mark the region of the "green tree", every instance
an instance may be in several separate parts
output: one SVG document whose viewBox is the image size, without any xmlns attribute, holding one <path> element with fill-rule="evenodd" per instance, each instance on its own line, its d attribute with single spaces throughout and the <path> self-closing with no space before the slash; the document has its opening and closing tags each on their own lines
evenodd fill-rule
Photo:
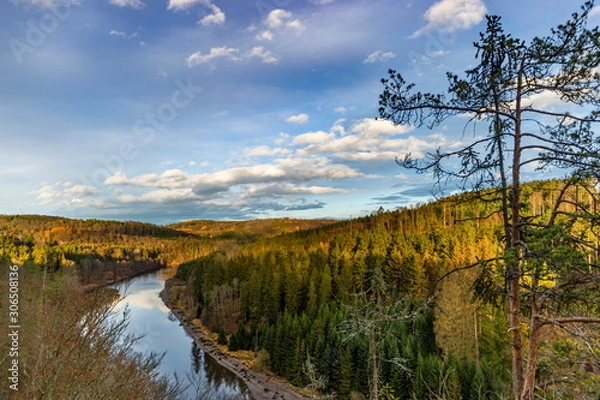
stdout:
<svg viewBox="0 0 600 400">
<path fill-rule="evenodd" d="M 500 215 L 503 226 L 503 252 L 494 258 L 483 260 L 470 267 L 480 266 L 482 273 L 476 284 L 480 297 L 504 304 L 508 313 L 512 360 L 512 399 L 532 400 L 536 386 L 537 358 L 543 329 L 553 326 L 568 332 L 573 324 L 600 322 L 593 312 L 597 309 L 600 280 L 597 260 L 600 253 L 595 235 L 600 221 L 596 212 L 598 197 L 596 185 L 600 177 L 600 136 L 594 132 L 593 125 L 600 121 L 600 33 L 597 26 L 589 30 L 586 23 L 594 2 L 589 1 L 565 23 L 553 28 L 549 35 L 527 41 L 515 38 L 504 32 L 499 16 L 487 16 L 487 29 L 475 45 L 478 64 L 465 72 L 464 78 L 448 72 L 449 85 L 446 94 L 414 92 L 414 84 L 407 84 L 401 75 L 390 69 L 389 79 L 383 79 L 384 90 L 380 96 L 380 117 L 398 124 L 433 127 L 454 116 L 468 114 L 476 127 L 487 126 L 487 131 L 459 149 L 438 150 L 417 161 L 409 155 L 398 159 L 399 164 L 422 173 L 432 173 L 441 189 L 445 183 L 457 183 L 473 197 L 485 200 L 489 208 L 487 215 Z M 555 203 L 548 214 L 533 215 L 527 205 L 527 198 L 522 186 L 525 168 L 535 165 L 540 169 L 555 167 L 569 175 L 555 194 Z M 549 94 L 562 102 L 546 108 L 536 97 Z"/>
</svg>

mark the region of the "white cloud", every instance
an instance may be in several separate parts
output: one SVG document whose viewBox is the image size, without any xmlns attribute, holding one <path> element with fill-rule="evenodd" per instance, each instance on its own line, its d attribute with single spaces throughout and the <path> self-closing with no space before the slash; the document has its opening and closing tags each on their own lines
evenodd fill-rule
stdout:
<svg viewBox="0 0 600 400">
<path fill-rule="evenodd" d="M 551 110 L 554 106 L 561 105 L 565 104 L 556 93 L 551 91 L 545 90 L 541 92 L 528 97 L 524 99 L 522 106 L 533 106 L 538 109 L 547 110 Z M 510 105 L 514 107 L 514 103 Z"/>
<path fill-rule="evenodd" d="M 94 205 L 98 207 L 103 207 L 105 203 L 101 200 L 93 199 L 91 197 L 99 194 L 102 191 L 97 187 L 89 185 L 78 184 L 74 184 L 71 182 L 59 182 L 53 185 L 47 184 L 43 184 L 39 189 L 32 192 L 40 202 L 40 204 L 48 204 L 52 203 L 60 205 Z"/>
<path fill-rule="evenodd" d="M 169 189 L 183 188 L 192 186 L 196 184 L 200 178 L 196 175 L 190 175 L 185 172 L 178 169 L 172 169 L 166 171 L 159 175 L 157 174 L 147 174 L 134 177 L 130 179 L 121 171 L 119 171 L 106 179 L 104 183 L 108 185 L 126 185 L 138 187 L 153 187 Z"/>
<path fill-rule="evenodd" d="M 389 60 L 395 57 L 396 55 L 395 53 L 391 52 L 385 52 L 381 50 L 377 50 L 366 57 L 363 61 L 365 63 L 369 63 L 384 62 Z"/>
<path fill-rule="evenodd" d="M 38 199 L 43 204 L 47 204 L 56 200 L 60 198 L 61 196 L 60 192 L 55 190 L 54 186 L 48 184 L 44 184 L 39 189 L 32 192 L 32 194 L 35 194 Z"/>
<path fill-rule="evenodd" d="M 273 33 L 270 31 L 266 30 L 256 35 L 255 38 L 258 40 L 273 41 L 274 37 Z"/>
<path fill-rule="evenodd" d="M 185 188 L 183 189 L 160 189 L 146 192 L 140 195 L 124 194 L 119 196 L 118 199 L 121 203 L 156 203 L 161 204 L 170 203 L 174 203 L 192 200 L 200 200 L 201 198 L 192 192 L 191 188 Z"/>
<path fill-rule="evenodd" d="M 186 58 L 186 64 L 189 68 L 197 65 L 204 64 L 217 59 L 222 58 L 237 62 L 254 58 L 259 58 L 263 63 L 270 64 L 276 64 L 279 60 L 272 52 L 267 50 L 261 46 L 256 46 L 249 50 L 241 56 L 239 56 L 240 49 L 224 47 L 212 48 L 208 54 L 205 54 L 201 52 L 197 52 L 192 54 Z"/>
<path fill-rule="evenodd" d="M 207 5 L 211 4 L 206 0 L 169 0 L 168 6 L 167 9 L 176 10 L 183 10 L 191 7 L 196 4 L 201 3 Z"/>
<path fill-rule="evenodd" d="M 269 51 L 265 49 L 261 46 L 257 46 L 249 50 L 245 55 L 246 58 L 260 58 L 263 63 L 272 64 L 276 63 L 280 60 L 276 57 Z"/>
<path fill-rule="evenodd" d="M 287 183 L 346 179 L 364 177 L 361 173 L 345 165 L 333 163 L 325 157 L 291 157 L 277 159 L 270 163 L 258 164 L 221 170 L 216 172 L 200 174 L 189 174 L 177 169 L 168 170 L 160 174 L 146 174 L 129 178 L 122 172 L 117 172 L 105 180 L 106 185 L 120 185 L 141 188 L 156 188 L 157 190 L 150 191 L 145 197 L 121 197 L 121 201 L 131 202 L 137 200 L 160 202 L 177 199 L 192 199 L 191 189 L 193 188 L 193 194 L 200 198 L 209 197 L 228 192 L 231 187 L 240 185 L 263 184 L 283 182 Z M 47 196 L 52 196 L 51 191 Z M 311 164 L 311 168 L 305 167 Z M 169 191 L 174 191 L 170 195 Z"/>
<path fill-rule="evenodd" d="M 415 38 L 428 31 L 454 32 L 455 30 L 467 29 L 481 22 L 485 16 L 487 9 L 482 0 L 440 0 L 430 7 L 426 12 L 424 17 L 427 22 L 427 25 L 414 33 L 411 37 Z"/>
<path fill-rule="evenodd" d="M 212 48 L 208 54 L 203 54 L 202 52 L 198 52 L 194 53 L 186 58 L 186 63 L 188 67 L 192 67 L 201 64 L 203 64 L 218 58 L 224 58 L 229 59 L 234 61 L 238 61 L 239 59 L 237 56 L 239 49 L 223 47 L 219 47 L 215 48 Z"/>
<path fill-rule="evenodd" d="M 420 138 L 412 136 L 406 137 L 398 137 L 412 131 L 412 127 L 392 124 L 387 121 L 367 118 L 356 122 L 347 129 L 343 126 L 344 120 L 337 121 L 328 132 L 321 131 L 304 133 L 296 136 L 291 140 L 291 145 L 296 146 L 296 154 L 300 157 L 330 157 L 334 160 L 345 161 L 390 161 L 409 152 L 418 157 L 423 155 L 425 151 L 435 149 L 441 146 L 451 145 L 446 137 L 440 134 L 432 135 L 426 138 Z"/>
<path fill-rule="evenodd" d="M 286 10 L 280 9 L 276 9 L 271 11 L 265 20 L 265 24 L 271 28 L 275 29 L 280 27 L 285 24 L 283 23 L 292 17 L 292 13 Z"/>
<path fill-rule="evenodd" d="M 147 5 L 139 0 L 110 0 L 109 3 L 120 7 L 130 7 L 134 9 L 141 9 L 143 8 Z"/>
<path fill-rule="evenodd" d="M 97 194 L 100 192 L 99 188 L 98 188 L 94 186 L 79 184 L 72 186 L 64 190 L 64 193 L 77 196 L 86 196 L 90 195 Z"/>
<path fill-rule="evenodd" d="M 305 30 L 305 25 L 298 19 L 297 19 L 287 22 L 285 27 L 293 31 L 297 34 L 299 34 Z"/>
<path fill-rule="evenodd" d="M 197 165 L 197 162 L 193 161 L 189 161 L 188 164 L 189 167 L 193 167 Z"/>
<path fill-rule="evenodd" d="M 124 32 L 122 31 L 112 30 L 108 33 L 111 35 L 123 37 L 127 37 L 127 34 Z"/>
<path fill-rule="evenodd" d="M 309 115 L 304 113 L 302 114 L 294 115 L 287 118 L 285 122 L 296 124 L 304 124 L 308 122 L 309 120 Z"/>
<path fill-rule="evenodd" d="M 362 136 L 369 137 L 374 137 L 384 135 L 390 136 L 410 132 L 412 128 L 405 125 L 395 125 L 386 120 L 369 118 L 365 118 L 356 123 L 352 127 L 352 131 L 357 133 Z"/>
<path fill-rule="evenodd" d="M 335 139 L 335 134 L 331 133 L 327 133 L 322 131 L 315 132 L 311 132 L 298 135 L 292 140 L 292 145 L 299 145 L 320 143 L 324 143 L 333 139 Z"/>
<path fill-rule="evenodd" d="M 311 4 L 312 3 L 316 5 L 322 5 L 329 4 L 335 1 L 333 0 L 311 0 Z"/>
<path fill-rule="evenodd" d="M 291 154 L 290 150 L 282 148 L 272 148 L 263 144 L 262 146 L 258 146 L 249 148 L 244 151 L 244 155 L 248 157 L 254 157 L 275 156 L 283 156 Z"/>
<path fill-rule="evenodd" d="M 590 18 L 596 16 L 600 15 L 600 6 L 594 6 L 590 12 L 589 15 Z"/>
<path fill-rule="evenodd" d="M 211 9 L 212 13 L 202 18 L 198 23 L 205 26 L 213 24 L 221 25 L 225 23 L 226 17 L 220 8 L 213 4 L 209 4 L 211 5 L 207 6 Z"/>
<path fill-rule="evenodd" d="M 269 13 L 267 17 L 264 22 L 270 29 L 274 29 L 278 30 L 285 29 L 290 30 L 298 34 L 305 30 L 304 24 L 298 19 L 293 19 L 293 14 L 289 11 L 282 9 L 275 9 Z"/>
</svg>

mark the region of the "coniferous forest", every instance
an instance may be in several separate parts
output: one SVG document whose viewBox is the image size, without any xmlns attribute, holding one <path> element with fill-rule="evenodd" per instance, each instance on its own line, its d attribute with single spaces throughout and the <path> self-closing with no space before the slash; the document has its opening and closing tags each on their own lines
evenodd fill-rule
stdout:
<svg viewBox="0 0 600 400">
<path fill-rule="evenodd" d="M 169 283 L 178 303 L 191 317 L 200 319 L 231 351 L 248 350 L 253 354 L 253 366 L 280 375 L 298 387 L 336 398 L 375 398 L 422 399 L 493 399 L 510 397 L 510 342 L 506 309 L 502 305 L 500 281 L 482 261 L 499 257 L 503 232 L 500 216 L 489 216 L 491 201 L 474 201 L 469 193 L 395 211 L 377 210 L 370 216 L 344 221 L 265 220 L 241 222 L 191 221 L 168 228 L 130 222 L 86 221 L 34 216 L 3 216 L 2 256 L 22 264 L 35 291 L 49 290 L 53 298 L 63 292 L 64 298 L 49 302 L 59 308 L 45 317 L 50 327 L 53 317 L 65 319 L 61 306 L 77 293 L 73 279 L 85 285 L 113 281 L 115 269 L 122 278 L 153 268 L 178 265 L 176 277 Z M 538 363 L 539 393 L 545 398 L 595 398 L 600 389 L 595 329 L 578 336 L 553 325 L 543 332 Z M 529 213 L 541 216 L 552 214 L 558 197 L 565 198 L 560 211 L 567 213 L 593 200 L 582 183 L 574 186 L 562 180 L 531 182 L 524 186 Z M 592 296 L 576 305 L 597 310 L 598 304 Z M 33 312 L 40 298 L 35 295 L 30 298 Z M 155 360 L 140 360 L 147 371 Z M 558 276 L 546 286 L 556 287 L 562 279 Z M 496 281 L 497 293 L 492 293 L 488 286 Z M 157 381 L 165 391 L 175 389 Z M 572 262 L 563 248 L 565 262 Z M 47 288 L 41 287 L 44 275 Z"/>
<path fill-rule="evenodd" d="M 236 222 L 190 221 L 164 226 L 141 223 L 20 215 L 0 217 L 0 265 L 6 270 L 17 266 L 25 288 L 22 305 L 27 333 L 22 342 L 24 389 L 18 395 L 28 399 L 105 398 L 177 398 L 180 388 L 156 374 L 159 358 L 131 353 L 119 339 L 124 323 L 107 323 L 114 294 L 104 286 L 161 268 L 177 268 L 175 277 L 167 281 L 170 301 L 217 336 L 218 343 L 235 355 L 250 355 L 249 367 L 281 376 L 312 398 L 434 400 L 533 399 L 600 399 L 600 138 L 594 129 L 600 120 L 600 27 L 588 28 L 588 17 L 598 12 L 591 0 L 547 36 L 524 41 L 504 32 L 499 16 L 487 16 L 487 28 L 474 45 L 476 64 L 462 75 L 447 73 L 448 89 L 439 93 L 420 92 L 399 73 L 389 69 L 379 100 L 379 117 L 395 124 L 431 129 L 456 116 L 485 129 L 455 145 L 423 155 L 404 154 L 395 161 L 404 168 L 432 177 L 437 189 L 458 188 L 457 193 L 428 203 L 389 211 L 381 207 L 368 216 L 344 221 L 279 219 Z M 546 110 L 531 98 L 550 93 L 560 100 L 560 106 Z M 541 171 L 561 178 L 535 181 L 527 178 Z M 4 309 L 10 287 L 1 287 L 0 301 Z M 10 337 L 2 334 L 0 343 L 8 349 Z"/>
<path fill-rule="evenodd" d="M 499 300 L 487 301 L 483 282 L 488 282 L 488 272 L 478 261 L 496 257 L 501 251 L 502 226 L 499 218 L 486 218 L 490 203 L 467 201 L 460 195 L 436 202 L 393 212 L 380 211 L 371 216 L 254 242 L 235 254 L 217 252 L 180 265 L 177 272 L 179 300 L 193 316 L 199 318 L 212 330 L 227 333 L 229 350 L 252 349 L 268 369 L 301 387 L 318 387 L 322 392 L 348 398 L 359 393 L 367 397 L 405 399 L 495 399 L 510 396 L 510 348 L 506 313 Z M 539 377 L 545 398 L 593 398 L 600 389 L 596 353 L 586 340 L 564 336 L 558 329 L 547 329 L 542 340 Z M 560 181 L 530 183 L 526 187 L 531 209 L 548 214 L 565 183 Z M 583 191 L 573 189 L 572 196 L 583 196 Z"/>
</svg>

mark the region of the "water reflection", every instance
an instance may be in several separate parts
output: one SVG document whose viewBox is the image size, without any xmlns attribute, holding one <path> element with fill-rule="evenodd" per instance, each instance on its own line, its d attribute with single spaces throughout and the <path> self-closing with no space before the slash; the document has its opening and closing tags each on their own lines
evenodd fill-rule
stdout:
<svg viewBox="0 0 600 400">
<path fill-rule="evenodd" d="M 135 350 L 144 353 L 154 352 L 165 355 L 159 369 L 164 374 L 171 377 L 177 377 L 186 386 L 185 399 L 191 400 L 236 399 L 252 399 L 246 386 L 242 380 L 228 370 L 222 367 L 211 357 L 205 354 L 184 329 L 158 296 L 164 285 L 164 281 L 170 276 L 161 270 L 115 286 L 120 293 L 125 295 L 124 300 L 117 306 L 117 311 L 124 312 L 128 309 L 129 317 L 128 333 L 135 335 L 145 335 L 137 344 Z"/>
</svg>

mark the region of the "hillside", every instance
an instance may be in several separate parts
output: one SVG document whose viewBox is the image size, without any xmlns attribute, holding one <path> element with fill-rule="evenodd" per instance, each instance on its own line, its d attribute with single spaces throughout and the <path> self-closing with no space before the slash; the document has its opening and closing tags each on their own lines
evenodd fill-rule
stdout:
<svg viewBox="0 0 600 400">
<path fill-rule="evenodd" d="M 106 283 L 164 266 L 178 266 L 176 278 L 169 283 L 170 296 L 175 305 L 216 334 L 233 352 L 251 350 L 251 367 L 270 371 L 301 387 L 342 398 L 360 398 L 370 392 L 374 381 L 387 398 L 493 399 L 506 397 L 510 387 L 510 343 L 507 333 L 507 312 L 501 305 L 506 292 L 500 281 L 503 273 L 502 248 L 503 229 L 495 190 L 451 196 L 434 202 L 345 221 L 279 219 L 248 221 L 188 221 L 163 227 L 144 223 L 70 219 L 40 216 L 0 216 L 0 255 L 27 266 L 45 266 L 44 271 L 75 271 L 84 284 Z M 527 230 L 531 264 L 535 270 L 546 271 L 539 290 L 552 292 L 563 287 L 563 281 L 575 276 L 572 267 L 598 256 L 592 249 L 577 247 L 578 242 L 594 235 L 584 228 L 586 222 L 596 223 L 597 215 L 587 215 L 581 220 L 570 220 L 581 208 L 597 209 L 593 194 L 583 181 L 575 185 L 555 180 L 530 183 L 523 187 L 528 224 L 541 230 Z M 588 398 L 600 390 L 600 366 L 590 344 L 580 338 L 568 338 L 561 330 L 547 329 L 541 342 L 539 379 L 551 383 L 543 392 L 556 394 L 557 398 Z M 565 301 L 578 281 L 578 277 L 555 306 L 557 311 L 599 310 L 600 304 L 586 286 L 570 309 Z M 550 215 L 555 223 L 546 230 L 542 221 Z M 574 240 L 564 235 L 564 225 L 577 235 Z M 597 331 L 585 332 L 587 338 L 599 337 Z M 538 272 L 531 272 L 531 279 L 540 280 Z M 581 367 L 573 368 L 575 358 Z"/>
<path fill-rule="evenodd" d="M 461 194 L 423 205 L 326 225 L 253 241 L 234 253 L 220 251 L 180 265 L 171 289 L 179 307 L 227 340 L 230 350 L 254 350 L 256 364 L 286 378 L 297 386 L 315 388 L 316 381 L 322 393 L 335 393 L 342 398 L 369 394 L 374 375 L 391 398 L 435 398 L 489 399 L 506 397 L 510 386 L 510 358 L 505 309 L 498 306 L 503 290 L 490 274 L 490 270 L 501 273 L 502 263 L 492 262 L 487 269 L 479 260 L 493 260 L 502 254 L 502 228 L 500 214 L 495 212 L 495 191 L 481 192 L 476 202 L 471 194 Z M 569 376 L 558 389 L 567 398 L 584 386 L 588 394 L 600 389 L 600 377 L 591 366 L 587 372 L 573 369 L 569 359 L 574 354 L 586 363 L 593 364 L 594 355 L 585 352 L 585 343 L 564 339 L 558 331 L 548 330 L 549 344 L 543 343 L 541 365 L 553 365 L 540 371 L 540 378 L 551 383 L 563 376 Z M 588 192 L 577 186 L 566 188 L 563 181 L 531 182 L 523 188 L 529 203 L 524 206 L 533 224 L 552 213 L 568 216 L 588 199 Z M 557 210 L 553 206 L 561 196 L 566 199 Z"/>
<path fill-rule="evenodd" d="M 166 225 L 166 227 L 177 231 L 189 233 L 199 237 L 203 237 L 227 239 L 238 238 L 241 240 L 249 241 L 273 237 L 282 234 L 315 228 L 334 223 L 332 220 L 304 220 L 296 219 L 283 218 L 279 219 L 267 219 L 243 221 L 226 221 L 194 220 L 186 221 L 174 224 Z"/>
<path fill-rule="evenodd" d="M 231 253 L 253 241 L 305 228 L 321 226 L 332 221 L 306 221 L 282 219 L 229 222 L 203 221 L 189 221 L 167 226 L 162 226 L 132 221 L 125 222 L 93 219 L 81 220 L 50 216 L 28 215 L 1 215 L 0 220 L 0 257 L 7 257 L 18 264 L 29 263 L 50 266 L 55 270 L 63 268 L 76 268 L 83 283 L 88 284 L 117 280 L 165 266 L 173 266 L 221 249 Z"/>
</svg>

